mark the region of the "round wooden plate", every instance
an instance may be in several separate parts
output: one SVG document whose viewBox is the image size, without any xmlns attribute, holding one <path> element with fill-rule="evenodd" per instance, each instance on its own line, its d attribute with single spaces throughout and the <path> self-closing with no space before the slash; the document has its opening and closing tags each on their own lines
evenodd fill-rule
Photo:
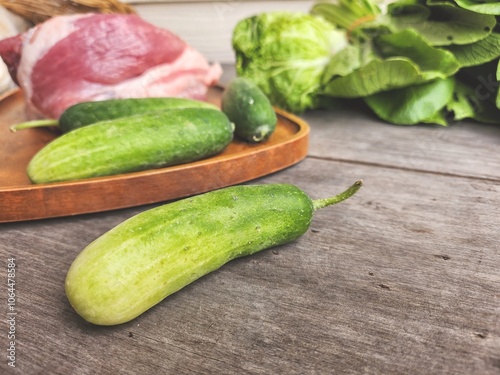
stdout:
<svg viewBox="0 0 500 375">
<path fill-rule="evenodd" d="M 222 153 L 204 160 L 176 166 L 118 175 L 60 183 L 40 184 L 32 184 L 26 173 L 27 164 L 36 152 L 58 135 L 57 131 L 48 128 L 28 129 L 14 133 L 9 130 L 11 125 L 27 120 L 27 109 L 22 91 L 15 90 L 3 96 L 0 102 L 0 222 L 9 222 L 66 216 L 104 211 L 177 199 L 244 182 L 275 172 L 297 163 L 307 156 L 309 136 L 309 126 L 302 119 L 277 109 L 278 123 L 276 130 L 268 141 L 260 144 L 250 144 L 235 139 Z M 219 106 L 222 89 L 217 87 L 210 90 L 208 99 Z"/>
</svg>

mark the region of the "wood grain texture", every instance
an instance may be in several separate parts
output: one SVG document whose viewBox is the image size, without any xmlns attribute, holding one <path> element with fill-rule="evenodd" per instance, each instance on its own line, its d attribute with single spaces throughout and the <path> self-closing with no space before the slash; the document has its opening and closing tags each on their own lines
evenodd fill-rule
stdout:
<svg viewBox="0 0 500 375">
<path fill-rule="evenodd" d="M 315 146 L 311 151 L 310 156 L 345 161 L 353 160 L 368 164 L 390 166 L 395 168 L 462 176 L 472 176 L 483 179 L 497 180 L 500 168 L 500 126 L 479 124 L 471 121 L 456 122 L 447 127 L 436 125 L 402 126 L 393 125 L 382 122 L 367 108 L 354 102 L 349 102 L 336 110 L 313 111 L 303 116 L 306 121 L 314 122 L 316 131 L 310 135 Z"/>
<path fill-rule="evenodd" d="M 369 113 L 348 108 L 342 111 L 309 113 L 304 116 L 311 124 L 310 155 L 301 163 L 250 183 L 293 183 L 305 190 L 313 199 L 333 195 L 362 177 L 365 186 L 349 201 L 317 211 L 309 232 L 293 243 L 264 251 L 254 256 L 239 259 L 202 278 L 167 299 L 132 322 L 114 327 L 97 327 L 83 322 L 70 307 L 64 295 L 64 275 L 77 254 L 91 241 L 129 217 L 153 205 L 110 212 L 28 222 L 0 224 L 0 263 L 5 270 L 8 256 L 17 258 L 17 368 L 11 371 L 4 356 L 0 361 L 0 374 L 182 374 L 354 374 L 413 375 L 500 374 L 500 231 L 500 169 L 491 168 L 499 161 L 494 145 L 500 135 L 491 127 L 466 121 L 439 137 L 439 146 L 421 154 L 418 166 L 404 162 L 421 138 L 431 136 L 433 127 L 404 128 L 387 125 L 372 118 Z M 8 332 L 6 318 L 0 320 L 0 332 Z M 457 159 L 468 160 L 475 154 L 475 163 L 457 163 Z M 0 287 L 0 295 L 6 296 L 6 281 Z M 0 345 L 7 346 L 5 334 L 1 333 Z"/>
</svg>

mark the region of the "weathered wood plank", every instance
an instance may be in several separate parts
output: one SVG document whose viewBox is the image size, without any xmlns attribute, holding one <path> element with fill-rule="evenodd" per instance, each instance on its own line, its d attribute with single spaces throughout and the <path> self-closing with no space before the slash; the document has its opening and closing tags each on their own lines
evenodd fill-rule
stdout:
<svg viewBox="0 0 500 375">
<path fill-rule="evenodd" d="M 366 184 L 357 195 L 347 202 L 317 212 L 310 231 L 296 242 L 235 261 L 192 284 L 132 322 L 116 327 L 94 327 L 83 322 L 72 310 L 65 299 L 63 285 L 66 270 L 79 251 L 96 237 L 144 207 L 79 217 L 2 225 L 0 229 L 0 257 L 4 268 L 8 257 L 15 256 L 18 267 L 17 373 L 85 374 L 232 373 L 266 374 L 275 373 L 298 374 L 456 374 L 461 373 L 498 374 L 500 370 L 499 251 L 500 233 L 496 230 L 500 216 L 498 201 L 500 186 L 496 182 L 352 163 L 309 158 L 298 165 L 255 182 L 289 182 L 299 185 L 315 199 L 336 193 L 358 178 L 363 178 Z M 4 358 L 0 363 L 0 372 L 8 369 Z M 0 328 L 5 333 L 7 324 L 3 319 Z"/>
<path fill-rule="evenodd" d="M 303 116 L 304 120 L 314 123 L 316 131 L 310 135 L 315 146 L 309 154 L 314 157 L 329 158 L 336 160 L 355 161 L 369 164 L 391 166 L 395 168 L 418 170 L 446 174 L 500 180 L 500 125 L 486 125 L 471 121 L 465 121 L 445 127 L 435 125 L 399 126 L 388 124 L 376 118 L 368 109 L 354 106 L 350 108 L 309 112 Z"/>
</svg>

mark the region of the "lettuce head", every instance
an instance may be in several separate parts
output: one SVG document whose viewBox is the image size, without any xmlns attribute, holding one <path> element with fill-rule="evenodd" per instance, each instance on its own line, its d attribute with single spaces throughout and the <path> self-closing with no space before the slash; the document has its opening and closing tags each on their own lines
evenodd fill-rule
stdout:
<svg viewBox="0 0 500 375">
<path fill-rule="evenodd" d="M 345 32 L 335 28 L 332 24 L 319 17 L 298 12 L 277 11 L 260 14 L 241 20 L 234 29 L 232 42 L 236 60 L 236 75 L 250 79 L 260 87 L 274 105 L 294 113 L 300 113 L 310 108 L 315 108 L 319 99 L 319 91 L 321 87 L 321 77 L 332 56 L 347 45 L 347 38 Z"/>
</svg>

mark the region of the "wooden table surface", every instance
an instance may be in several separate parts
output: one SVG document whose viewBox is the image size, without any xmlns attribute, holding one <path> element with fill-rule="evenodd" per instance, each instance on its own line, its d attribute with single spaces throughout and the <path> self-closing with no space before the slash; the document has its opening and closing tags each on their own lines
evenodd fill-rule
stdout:
<svg viewBox="0 0 500 375">
<path fill-rule="evenodd" d="M 384 123 L 362 108 L 345 108 L 333 111 L 313 111 L 302 116 L 311 126 L 310 150 L 307 158 L 299 164 L 251 183 L 295 183 L 315 199 L 338 193 L 356 180 L 364 179 L 364 187 L 347 202 L 318 211 L 308 232 L 295 242 L 234 261 L 181 290 L 133 321 L 115 327 L 97 327 L 84 322 L 70 307 L 64 293 L 65 273 L 76 256 L 89 242 L 129 217 L 151 206 L 88 215 L 0 225 L 1 295 L 0 374 L 80 374 L 362 374 L 500 374 L 500 127 L 463 121 L 448 128 L 433 126 L 398 127 Z M 16 368 L 8 367 L 9 334 L 7 280 L 8 258 L 16 258 L 15 340 Z M 226 67 L 225 82 L 233 75 L 231 68 Z"/>
</svg>

